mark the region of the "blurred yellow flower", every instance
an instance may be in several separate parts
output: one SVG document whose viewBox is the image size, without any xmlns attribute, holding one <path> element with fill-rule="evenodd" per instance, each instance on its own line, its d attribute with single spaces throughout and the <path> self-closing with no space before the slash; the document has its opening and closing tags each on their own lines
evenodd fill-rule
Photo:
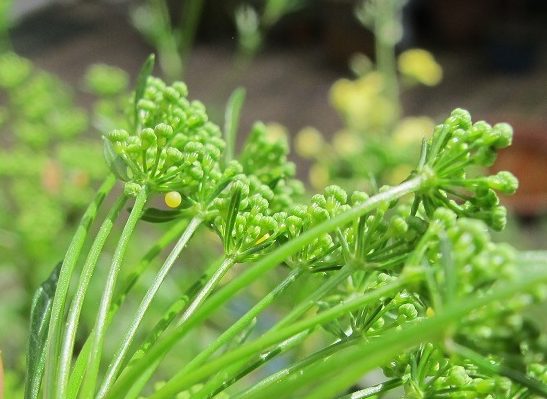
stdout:
<svg viewBox="0 0 547 399">
<path fill-rule="evenodd" d="M 310 183 L 314 189 L 319 190 L 323 189 L 329 182 L 330 177 L 328 169 L 324 166 L 320 164 L 315 164 L 311 166 L 309 173 L 309 179 Z"/>
<path fill-rule="evenodd" d="M 398 66 L 399 70 L 402 74 L 414 79 L 423 84 L 429 86 L 435 86 L 441 81 L 443 73 L 441 66 L 436 61 L 431 53 L 422 49 L 411 49 L 405 51 L 398 56 Z"/>
<path fill-rule="evenodd" d="M 331 103 L 337 111 L 341 113 L 349 127 L 356 129 L 370 132 L 382 127 L 389 123 L 392 117 L 394 111 L 394 106 L 384 95 L 384 83 L 383 78 L 379 72 L 375 71 L 366 74 L 358 79 L 353 81 L 342 79 L 335 82 L 331 89 L 330 96 Z"/>
<path fill-rule="evenodd" d="M 279 140 L 284 140 L 287 138 L 288 134 L 286 127 L 278 123 L 270 123 L 266 125 L 267 135 L 266 137 L 268 141 L 273 142 L 271 143 L 276 142 Z"/>
<path fill-rule="evenodd" d="M 392 136 L 393 142 L 396 147 L 405 147 L 413 144 L 420 143 L 423 138 L 428 137 L 432 134 L 434 128 L 434 124 L 433 120 L 427 117 L 406 117 L 401 119 L 395 128 Z"/>
<path fill-rule="evenodd" d="M 301 131 L 297 133 L 295 140 L 295 149 L 298 155 L 305 158 L 311 158 L 319 154 L 322 149 L 324 144 L 322 135 L 318 130 L 312 127 L 304 127 Z"/>
<path fill-rule="evenodd" d="M 333 138 L 333 147 L 337 153 L 343 156 L 354 155 L 362 150 L 362 144 L 360 139 L 353 133 L 347 130 L 343 130 L 336 132 Z"/>
</svg>

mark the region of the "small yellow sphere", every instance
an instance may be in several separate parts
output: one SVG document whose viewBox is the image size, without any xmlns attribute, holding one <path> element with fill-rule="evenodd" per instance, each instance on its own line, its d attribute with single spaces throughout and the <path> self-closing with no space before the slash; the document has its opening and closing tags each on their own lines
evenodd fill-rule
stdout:
<svg viewBox="0 0 547 399">
<path fill-rule="evenodd" d="M 166 193 L 164 199 L 166 205 L 171 208 L 176 208 L 181 204 L 182 200 L 181 194 L 180 193 L 175 191 L 171 191 L 171 192 Z"/>
</svg>

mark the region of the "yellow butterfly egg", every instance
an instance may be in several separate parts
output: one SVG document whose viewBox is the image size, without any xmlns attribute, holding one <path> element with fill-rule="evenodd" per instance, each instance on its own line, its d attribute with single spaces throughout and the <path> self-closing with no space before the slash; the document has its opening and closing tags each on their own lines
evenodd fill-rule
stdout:
<svg viewBox="0 0 547 399">
<path fill-rule="evenodd" d="M 165 194 L 164 201 L 167 206 L 171 208 L 176 208 L 181 204 L 182 200 L 181 194 L 180 193 L 175 191 L 172 191 Z"/>
</svg>

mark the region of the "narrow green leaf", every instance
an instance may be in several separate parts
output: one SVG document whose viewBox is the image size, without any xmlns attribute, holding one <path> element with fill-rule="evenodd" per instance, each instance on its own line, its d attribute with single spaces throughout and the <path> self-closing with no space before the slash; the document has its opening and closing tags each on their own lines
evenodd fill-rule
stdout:
<svg viewBox="0 0 547 399">
<path fill-rule="evenodd" d="M 239 87 L 231 95 L 228 100 L 225 112 L 225 117 L 224 132 L 226 144 L 225 155 L 225 164 L 229 163 L 234 158 L 236 140 L 240 117 L 241 110 L 245 99 L 246 93 L 245 89 Z"/>
<path fill-rule="evenodd" d="M 144 93 L 146 86 L 148 78 L 151 74 L 153 70 L 155 62 L 155 54 L 150 54 L 145 62 L 141 68 L 137 79 L 135 92 L 134 105 L 134 125 L 137 126 L 138 120 L 138 115 L 137 106 L 138 102 L 142 97 Z"/>
<path fill-rule="evenodd" d="M 56 289 L 62 262 L 60 262 L 54 269 L 46 281 L 44 281 L 34 294 L 31 310 L 30 325 L 30 332 L 27 353 L 27 376 L 25 386 L 25 399 L 33 399 L 38 397 L 45 365 L 46 345 L 49 324 L 54 294 Z"/>
<path fill-rule="evenodd" d="M 169 222 L 176 219 L 180 218 L 183 214 L 182 214 L 181 210 L 165 210 L 154 208 L 147 208 L 143 213 L 141 217 L 142 220 L 153 223 L 162 223 Z"/>
</svg>

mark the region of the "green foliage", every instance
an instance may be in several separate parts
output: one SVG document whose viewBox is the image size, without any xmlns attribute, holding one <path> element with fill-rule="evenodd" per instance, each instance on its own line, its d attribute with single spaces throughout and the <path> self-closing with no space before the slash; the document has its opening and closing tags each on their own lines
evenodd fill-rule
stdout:
<svg viewBox="0 0 547 399">
<path fill-rule="evenodd" d="M 361 398 L 402 386 L 405 397 L 528 397 L 545 392 L 545 339 L 540 327 L 525 312 L 525 306 L 545 301 L 546 257 L 523 260 L 519 252 L 505 244 L 493 244 L 487 228 L 503 229 L 506 215 L 496 193 L 513 194 L 518 183 L 508 171 L 491 176 L 475 174 L 475 167 L 489 165 L 498 151 L 511 143 L 511 129 L 505 124 L 472 123 L 468 112 L 456 109 L 423 145 L 419 163 L 401 184 L 381 187 L 371 194 L 331 185 L 308 200 L 301 199 L 301 184 L 295 177 L 294 165 L 287 161 L 288 145 L 283 138 L 271 137 L 263 124 L 255 124 L 239 154 L 225 155 L 226 145 L 219 128 L 209 120 L 203 103 L 189 100 L 186 86 L 179 81 L 169 85 L 150 75 L 147 66 L 143 78 L 127 108 L 124 124 L 104 134 L 105 160 L 124 187 L 123 195 L 110 190 L 113 181 L 107 179 L 79 225 L 65 258 L 53 304 L 43 391 L 46 397 L 134 398 L 143 393 L 154 399 L 179 397 L 208 398 L 225 396 L 243 398 L 286 397 L 324 398 L 342 394 L 367 371 L 380 367 L 388 380 L 355 395 Z M 167 223 L 180 219 L 184 229 L 166 237 L 148 253 L 121 289 L 117 278 L 132 267 L 124 253 L 137 244 L 133 234 L 141 219 Z M 181 259 L 184 267 L 197 252 L 218 252 L 221 259 L 200 268 L 201 276 L 178 294 L 160 289 Z M 112 256 L 106 278 L 94 272 L 105 241 L 127 197 L 136 197 Z M 105 285 L 91 332 L 81 325 L 79 308 L 96 304 L 83 302 L 91 280 Z M 172 242 L 176 241 L 159 270 L 146 284 L 146 292 L 140 300 L 132 290 L 151 259 Z M 87 247 L 82 246 L 107 194 L 118 198 L 91 243 L 81 273 L 79 267 Z M 256 283 L 271 287 L 238 316 L 228 313 L 229 305 L 242 301 L 240 290 L 250 299 Z M 149 206 L 155 195 L 176 191 L 180 196 L 180 205 L 171 212 Z M 171 305 L 153 327 L 144 322 L 156 299 L 165 294 Z M 284 354 L 282 366 L 263 380 L 254 372 Z M 73 351 L 74 337 L 79 333 L 88 336 L 81 352 Z M 238 123 L 231 119 L 226 137 L 232 141 Z M 281 316 L 264 326 L 273 305 Z M 126 296 L 139 304 L 135 311 L 124 303 Z M 215 337 L 202 342 L 199 337 L 210 332 L 212 323 Z M 72 300 L 76 304 L 65 317 L 64 307 Z M 113 88 L 95 75 L 95 85 Z M 162 363 L 174 361 L 175 368 L 161 368 Z M 113 321 L 123 326 L 121 330 L 110 329 Z M 211 233 L 195 235 L 202 226 Z M 227 111 L 228 119 L 238 115 Z"/>
</svg>

